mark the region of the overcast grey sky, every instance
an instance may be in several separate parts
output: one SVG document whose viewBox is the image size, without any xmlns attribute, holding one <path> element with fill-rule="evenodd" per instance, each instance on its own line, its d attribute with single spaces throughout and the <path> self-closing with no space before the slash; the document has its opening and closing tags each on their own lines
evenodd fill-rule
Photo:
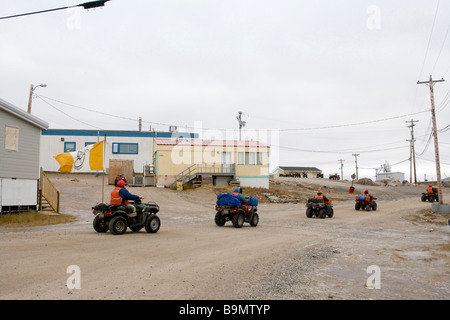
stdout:
<svg viewBox="0 0 450 320">
<path fill-rule="evenodd" d="M 168 130 L 169 124 L 188 131 L 201 127 L 206 137 L 225 138 L 238 135 L 237 112 L 242 111 L 248 138 L 270 139 L 275 157 L 270 165 L 313 166 L 323 170 L 327 178 L 329 173 L 340 173 L 340 160 L 343 160 L 344 179 L 355 173 L 355 158 L 351 154 L 358 154 L 359 177 L 374 178 L 376 168 L 388 161 L 394 171 L 404 172 L 409 181 L 409 148 L 410 130 L 406 121 L 415 120 L 417 179 L 436 179 L 433 139 L 429 139 L 431 131 L 430 93 L 427 85 L 416 82 L 443 78 L 447 81 L 434 84 L 442 178 L 450 176 L 450 62 L 450 0 L 419 1 L 415 0 L 378 1 L 346 0 L 339 1 L 261 0 L 246 1 L 186 0 L 110 0 L 104 7 L 88 11 L 78 8 L 9 19 L 0 20 L 0 97 L 22 109 L 27 109 L 30 84 L 47 84 L 47 88 L 37 88 L 31 112 L 49 123 L 51 129 L 102 129 L 137 130 L 139 116 L 143 122 L 143 129 Z M 18 0 L 1 4 L 0 16 L 5 16 L 78 4 L 84 1 L 52 0 Z"/>
</svg>

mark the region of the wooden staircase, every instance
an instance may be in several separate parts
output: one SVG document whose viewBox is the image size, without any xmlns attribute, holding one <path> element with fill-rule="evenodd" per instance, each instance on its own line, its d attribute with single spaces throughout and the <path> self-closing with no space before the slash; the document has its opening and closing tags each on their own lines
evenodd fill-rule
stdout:
<svg viewBox="0 0 450 320">
<path fill-rule="evenodd" d="M 41 167 L 40 174 L 38 195 L 39 203 L 39 211 L 51 211 L 59 214 L 60 206 L 60 194 Z"/>
<path fill-rule="evenodd" d="M 213 176 L 235 176 L 235 164 L 231 164 L 225 166 L 221 164 L 194 164 L 181 172 L 175 177 L 175 181 L 168 187 L 172 187 L 176 185 L 178 181 L 182 181 L 183 185 L 190 182 L 193 184 L 194 188 L 202 185 L 206 181 L 210 181 L 212 185 Z"/>
</svg>

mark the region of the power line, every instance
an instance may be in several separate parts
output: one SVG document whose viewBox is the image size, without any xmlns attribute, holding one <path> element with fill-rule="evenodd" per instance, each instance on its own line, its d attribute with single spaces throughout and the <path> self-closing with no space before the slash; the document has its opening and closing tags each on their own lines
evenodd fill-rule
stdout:
<svg viewBox="0 0 450 320">
<path fill-rule="evenodd" d="M 440 1 L 441 0 L 438 0 L 438 2 L 436 8 L 434 17 L 430 34 L 428 41 L 428 42 L 424 59 L 422 65 L 419 75 L 419 79 L 421 77 L 425 64 L 428 54 L 429 48 L 431 41 L 432 36 L 434 29 L 436 19 L 439 7 Z"/>
<path fill-rule="evenodd" d="M 42 100 L 42 101 L 58 111 L 62 113 L 72 119 L 79 122 L 91 127 L 102 130 L 103 129 L 92 125 L 88 123 L 75 118 L 74 117 L 59 109 L 43 99 L 38 95 L 36 95 L 38 98 Z"/>
<path fill-rule="evenodd" d="M 18 17 L 43 13 L 61 10 L 78 7 L 84 7 L 84 9 L 89 9 L 104 6 L 105 2 L 109 1 L 111 0 L 103 0 L 101 1 L 93 1 L 71 6 L 62 7 L 51 9 L 49 9 L 38 11 L 26 13 L 13 15 L 10 16 L 0 17 L 0 20 Z"/>
<path fill-rule="evenodd" d="M 443 42 L 438 55 L 436 59 L 435 63 L 433 67 L 432 72 L 433 73 L 439 59 L 445 44 L 448 34 L 450 30 L 450 23 L 449 25 L 446 32 Z"/>
<path fill-rule="evenodd" d="M 407 114 L 380 119 L 376 120 L 372 120 L 363 122 L 352 123 L 339 125 L 334 125 L 319 127 L 296 128 L 286 129 L 277 129 L 280 131 L 300 131 L 313 130 L 326 129 L 335 128 L 346 127 L 362 125 L 392 120 L 406 117 L 423 113 L 428 112 L 431 110 L 429 109 L 425 110 L 414 113 Z"/>
<path fill-rule="evenodd" d="M 335 128 L 355 126 L 387 121 L 402 118 L 419 114 L 431 111 L 429 109 L 413 113 L 396 116 L 375 120 L 346 124 L 327 126 L 320 127 L 298 128 L 276 129 L 265 129 L 268 131 L 286 132 L 293 131 L 319 130 L 324 129 L 331 129 Z M 121 115 L 120 116 L 98 111 L 88 108 L 83 107 L 68 103 L 55 99 L 41 95 L 36 96 L 47 99 L 63 104 L 95 113 L 108 116 L 126 120 L 135 121 L 139 121 L 132 118 L 128 118 Z M 143 120 L 142 122 L 145 122 L 150 124 L 166 126 L 170 126 L 174 124 L 171 124 L 148 121 Z M 202 128 L 205 130 L 228 131 L 232 130 L 235 131 L 238 129 L 207 128 Z M 199 129 L 191 126 L 184 125 L 180 127 L 183 127 L 193 129 Z"/>
<path fill-rule="evenodd" d="M 289 150 L 294 151 L 309 153 L 315 153 L 336 154 L 348 154 L 349 152 L 350 151 L 333 150 L 335 151 L 325 150 L 317 150 L 301 149 L 301 148 L 285 146 L 275 145 L 272 144 L 271 146 Z M 404 146 L 402 147 L 396 147 L 381 149 L 372 150 L 368 150 L 360 151 L 366 153 L 378 152 L 382 152 L 392 150 L 398 150 L 401 148 L 405 148 L 409 146 Z"/>
</svg>

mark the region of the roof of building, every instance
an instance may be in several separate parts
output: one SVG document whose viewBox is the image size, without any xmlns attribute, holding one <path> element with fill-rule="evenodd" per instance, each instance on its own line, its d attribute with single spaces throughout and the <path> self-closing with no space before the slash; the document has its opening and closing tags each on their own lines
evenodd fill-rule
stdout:
<svg viewBox="0 0 450 320">
<path fill-rule="evenodd" d="M 46 135 L 53 136 L 51 135 L 64 136 L 92 136 L 125 137 L 143 137 L 154 138 L 161 137 L 166 138 L 175 137 L 177 133 L 170 132 L 148 131 L 141 131 L 119 130 L 99 130 L 77 129 L 49 129 L 42 133 L 42 135 Z M 181 137 L 187 137 L 194 138 L 198 137 L 198 133 L 189 133 L 181 132 L 177 134 Z"/>
<path fill-rule="evenodd" d="M 267 145 L 262 143 L 258 141 L 250 141 L 246 140 L 242 141 L 238 140 L 214 140 L 192 139 L 184 139 L 186 138 L 178 139 L 172 139 L 156 138 L 154 142 L 158 145 L 170 145 L 193 146 L 212 146 L 235 147 L 268 147 Z"/>
<path fill-rule="evenodd" d="M 321 170 L 315 167 L 305 167 L 287 166 L 280 166 L 279 168 L 285 171 L 316 171 L 321 172 Z"/>
<path fill-rule="evenodd" d="M 19 118 L 28 122 L 42 129 L 48 129 L 49 126 L 48 123 L 29 113 L 24 111 L 8 102 L 2 99 L 0 99 L 0 109 L 4 110 L 14 115 Z"/>
</svg>

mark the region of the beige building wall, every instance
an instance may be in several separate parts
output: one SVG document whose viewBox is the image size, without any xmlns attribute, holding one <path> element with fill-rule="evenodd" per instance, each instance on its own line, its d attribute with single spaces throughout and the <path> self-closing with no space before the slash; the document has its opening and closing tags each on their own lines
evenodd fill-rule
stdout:
<svg viewBox="0 0 450 320">
<path fill-rule="evenodd" d="M 253 185 L 258 186 L 268 187 L 269 169 L 269 152 L 270 148 L 267 146 L 226 146 L 214 143 L 203 145 L 201 140 L 196 141 L 197 144 L 192 145 L 188 144 L 180 145 L 159 144 L 155 138 L 153 150 L 154 150 L 154 166 L 158 184 L 168 185 L 174 182 L 177 175 L 195 164 L 199 164 L 212 171 L 219 172 L 235 167 L 235 176 L 241 180 L 242 185 L 242 178 L 247 186 Z"/>
</svg>

